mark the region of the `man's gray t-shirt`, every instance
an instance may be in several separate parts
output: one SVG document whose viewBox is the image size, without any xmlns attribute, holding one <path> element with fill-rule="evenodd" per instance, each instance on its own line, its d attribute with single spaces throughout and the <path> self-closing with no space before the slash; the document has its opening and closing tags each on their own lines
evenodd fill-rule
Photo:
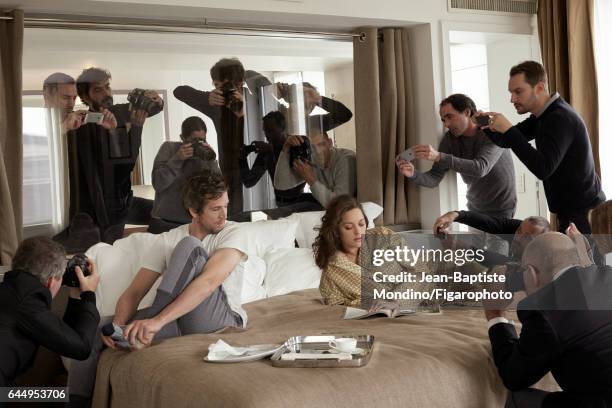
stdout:
<svg viewBox="0 0 612 408">
<path fill-rule="evenodd" d="M 155 198 L 152 216 L 156 218 L 160 218 L 167 221 L 178 223 L 187 223 L 191 222 L 191 218 L 187 213 L 182 202 L 182 188 L 188 178 L 204 170 L 209 170 L 221 174 L 217 160 L 211 160 L 205 161 L 198 157 L 192 157 L 183 161 L 177 157 L 177 153 L 182 145 L 182 142 L 175 142 L 167 141 L 162 144 L 155 158 L 152 173 L 152 181 L 155 192 Z"/>
<path fill-rule="evenodd" d="M 468 186 L 467 193 L 468 209 L 495 216 L 505 212 L 511 218 L 516 208 L 516 198 L 515 175 L 510 149 L 503 149 L 493 144 L 483 131 L 479 130 L 476 135 L 469 137 L 463 136 L 455 137 L 448 131 L 441 140 L 438 151 L 442 154 L 440 160 L 434 163 L 430 171 L 424 172 L 415 171 L 414 176 L 410 179 L 419 185 L 427 187 L 437 187 L 448 170 L 454 170 L 461 175 L 462 179 Z"/>
</svg>

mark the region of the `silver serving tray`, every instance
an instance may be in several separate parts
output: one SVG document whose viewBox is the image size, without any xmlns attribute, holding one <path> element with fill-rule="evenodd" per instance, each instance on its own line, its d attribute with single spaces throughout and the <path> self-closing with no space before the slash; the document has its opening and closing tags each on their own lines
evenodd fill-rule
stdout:
<svg viewBox="0 0 612 408">
<path fill-rule="evenodd" d="M 370 359 L 374 345 L 375 338 L 371 335 L 361 335 L 340 334 L 336 335 L 295 336 L 288 339 L 279 350 L 274 353 L 271 358 L 271 362 L 274 367 L 291 368 L 326 368 L 349 367 L 360 367 L 366 365 Z M 328 343 L 332 340 L 343 337 L 357 338 L 357 347 L 362 349 L 361 353 L 352 355 L 352 359 L 348 360 L 330 359 L 310 359 L 282 360 L 281 356 L 286 353 L 332 353 Z"/>
</svg>

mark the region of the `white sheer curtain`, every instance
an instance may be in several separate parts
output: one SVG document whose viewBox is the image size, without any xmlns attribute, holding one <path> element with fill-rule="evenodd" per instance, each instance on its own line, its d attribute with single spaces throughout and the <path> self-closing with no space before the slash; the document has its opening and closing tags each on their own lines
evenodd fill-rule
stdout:
<svg viewBox="0 0 612 408">
<path fill-rule="evenodd" d="M 595 58 L 596 58 L 599 93 L 599 105 L 600 113 L 599 117 L 600 135 L 599 139 L 600 143 L 599 149 L 600 155 L 602 183 L 604 191 L 608 199 L 612 199 L 612 100 L 610 96 L 612 92 L 612 54 L 609 50 L 612 50 L 612 1 L 608 0 L 595 0 Z"/>
<path fill-rule="evenodd" d="M 47 109 L 47 127 L 49 134 L 50 173 L 52 182 L 51 194 L 52 204 L 52 218 L 51 222 L 54 235 L 58 233 L 68 226 L 69 222 L 69 182 L 67 144 L 66 134 L 62 134 L 60 111 L 53 109 Z"/>
<path fill-rule="evenodd" d="M 42 102 L 36 97 L 24 98 L 23 119 L 23 150 L 24 154 L 23 167 L 23 215 L 24 236 L 43 235 L 55 235 L 68 225 L 69 195 L 68 160 L 67 155 L 66 138 L 61 132 L 61 113 L 57 110 L 38 107 Z"/>
</svg>

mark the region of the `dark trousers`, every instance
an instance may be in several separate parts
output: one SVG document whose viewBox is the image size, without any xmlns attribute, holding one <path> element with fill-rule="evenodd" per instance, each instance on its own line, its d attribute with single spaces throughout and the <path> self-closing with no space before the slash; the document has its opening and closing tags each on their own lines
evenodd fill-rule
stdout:
<svg viewBox="0 0 612 408">
<path fill-rule="evenodd" d="M 147 232 L 154 234 L 158 234 L 169 231 L 182 225 L 181 223 L 177 223 L 158 218 L 151 218 Z"/>
<path fill-rule="evenodd" d="M 565 213 L 558 213 L 557 216 L 558 231 L 564 233 L 569 226 L 569 224 L 573 222 L 582 234 L 591 234 L 592 230 L 590 224 L 588 220 L 588 215 L 589 209 L 584 209 L 582 210 L 578 210 Z"/>
<path fill-rule="evenodd" d="M 153 201 L 139 197 L 131 197 L 129 207 L 125 216 L 116 216 L 113 214 L 109 214 L 109 218 L 115 219 L 115 223 L 105 228 L 102 232 L 102 241 L 112 245 L 115 240 L 122 238 L 125 226 L 125 224 L 149 225 L 151 218 L 151 212 L 153 208 Z"/>
</svg>

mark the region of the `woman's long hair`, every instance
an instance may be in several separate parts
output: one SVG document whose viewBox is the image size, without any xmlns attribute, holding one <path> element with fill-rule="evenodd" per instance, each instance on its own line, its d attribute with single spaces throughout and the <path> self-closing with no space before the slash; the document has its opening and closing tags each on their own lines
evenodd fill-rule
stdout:
<svg viewBox="0 0 612 408">
<path fill-rule="evenodd" d="M 361 210 L 367 224 L 368 220 L 361 206 L 356 199 L 348 195 L 340 195 L 332 200 L 328 206 L 325 214 L 322 219 L 322 225 L 318 229 L 319 233 L 313 244 L 316 265 L 322 269 L 326 269 L 334 255 L 343 249 L 339 231 L 340 223 L 344 214 L 349 211 L 357 208 Z"/>
</svg>

